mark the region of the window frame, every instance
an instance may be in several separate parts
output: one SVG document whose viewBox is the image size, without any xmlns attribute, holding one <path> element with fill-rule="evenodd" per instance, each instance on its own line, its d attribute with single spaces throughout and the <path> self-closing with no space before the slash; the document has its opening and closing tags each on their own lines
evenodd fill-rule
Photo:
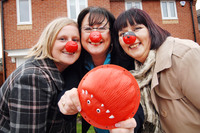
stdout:
<svg viewBox="0 0 200 133">
<path fill-rule="evenodd" d="M 15 49 L 13 50 L 5 50 L 6 53 L 7 51 L 8 57 L 12 58 L 11 59 L 11 63 L 16 63 L 16 69 L 18 67 L 28 59 L 29 58 L 23 58 L 29 54 L 27 53 L 31 50 L 29 49 Z"/>
<path fill-rule="evenodd" d="M 29 8 L 29 21 L 23 22 L 20 21 L 20 15 L 19 2 L 21 0 L 16 0 L 17 10 L 17 25 L 23 25 L 32 24 L 32 11 L 31 4 L 31 0 L 28 0 Z"/>
<path fill-rule="evenodd" d="M 174 19 L 178 19 L 177 11 L 176 2 L 175 0 L 161 0 L 160 3 L 161 9 L 162 19 L 165 20 Z M 173 17 L 171 16 L 171 12 L 169 4 L 171 2 L 175 3 L 174 4 L 174 7 L 175 17 Z M 166 17 L 164 17 L 164 14 L 162 2 L 163 3 L 166 2 L 167 4 L 167 10 L 168 16 Z"/>
<path fill-rule="evenodd" d="M 139 3 L 141 7 L 142 8 L 138 8 L 142 10 L 143 9 L 142 6 L 142 0 L 125 0 L 125 10 L 128 10 L 127 3 L 127 2 L 131 2 L 133 4 L 131 5 L 135 4 L 135 2 L 139 2 Z M 133 6 L 132 6 L 132 7 L 133 7 Z"/>
<path fill-rule="evenodd" d="M 71 13 L 70 4 L 70 0 L 67 0 L 67 7 L 68 17 L 74 20 L 75 21 L 77 20 L 78 16 L 78 15 L 81 11 L 80 7 L 79 0 L 75 0 L 76 12 L 76 18 L 74 19 L 71 17 Z M 85 8 L 88 7 L 88 0 L 85 0 Z"/>
</svg>

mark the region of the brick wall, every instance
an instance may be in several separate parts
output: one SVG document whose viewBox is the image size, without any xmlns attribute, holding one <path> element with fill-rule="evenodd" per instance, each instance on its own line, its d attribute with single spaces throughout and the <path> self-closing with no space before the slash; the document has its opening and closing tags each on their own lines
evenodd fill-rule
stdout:
<svg viewBox="0 0 200 133">
<path fill-rule="evenodd" d="M 192 23 L 192 19 L 190 5 L 189 1 L 190 0 L 186 1 L 186 5 L 183 7 L 181 7 L 180 2 L 181 1 L 176 1 L 177 12 L 178 16 L 178 20 L 174 20 L 164 21 L 162 19 L 161 9 L 159 0 L 149 0 L 147 1 L 142 1 L 142 6 L 144 11 L 145 11 L 150 15 L 154 22 L 156 22 L 158 25 L 167 30 L 172 34 L 172 36 L 181 38 L 185 39 L 189 39 L 194 40 L 193 28 Z M 125 4 L 124 0 L 112 0 L 111 4 L 111 12 L 117 17 L 120 13 L 121 12 L 125 10 Z M 197 19 L 198 18 L 194 17 L 195 26 L 196 26 L 195 31 L 197 35 L 196 34 L 197 43 L 199 43 L 200 45 L 200 35 L 198 31 L 198 24 Z M 196 15 L 196 11 L 195 6 L 193 6 L 193 11 L 195 17 Z"/>
<path fill-rule="evenodd" d="M 98 6 L 103 7 L 109 10 L 110 10 L 110 0 L 88 0 L 88 6 Z"/>
<path fill-rule="evenodd" d="M 6 46 L 6 50 L 19 49 L 23 49 L 32 47 L 37 41 L 44 27 L 52 20 L 58 17 L 67 16 L 67 0 L 32 0 L 32 25 L 21 26 L 17 26 L 16 4 L 16 0 L 9 0 L 6 2 L 4 2 L 4 16 L 5 36 L 6 40 L 5 41 Z M 177 5 L 178 20 L 171 21 L 163 21 L 161 15 L 160 0 L 150 0 L 146 1 L 142 1 L 143 10 L 147 12 L 157 24 L 163 28 L 168 30 L 173 36 L 181 38 L 185 38 L 189 39 L 194 40 L 194 37 L 192 23 L 192 19 L 189 0 L 186 1 L 186 5 L 182 8 L 180 4 L 179 5 L 180 1 L 177 1 L 176 7 Z M 114 15 L 116 17 L 123 11 L 125 10 L 125 5 L 124 0 L 88 0 L 88 6 L 100 6 L 106 8 L 111 11 Z M 16 64 L 11 62 L 10 57 L 6 57 L 7 77 L 16 69 Z M 200 36 L 198 30 L 198 26 L 197 19 L 198 18 L 194 17 L 195 25 L 196 27 L 197 41 L 200 45 Z M 195 6 L 193 6 L 193 11 L 195 17 L 196 15 Z"/>
<path fill-rule="evenodd" d="M 5 39 L 6 37 L 5 44 L 5 49 L 7 50 L 18 49 L 22 49 L 31 48 L 37 41 L 38 40 L 41 33 L 46 25 L 55 18 L 63 16 L 67 16 L 67 7 L 66 2 L 68 0 L 32 0 L 32 25 L 21 26 L 17 26 L 16 4 L 16 0 L 9 0 L 6 2 L 4 2 L 4 13 Z M 16 65 L 15 63 L 11 63 L 11 61 L 10 57 L 6 57 L 7 77 L 16 69 Z"/>
</svg>

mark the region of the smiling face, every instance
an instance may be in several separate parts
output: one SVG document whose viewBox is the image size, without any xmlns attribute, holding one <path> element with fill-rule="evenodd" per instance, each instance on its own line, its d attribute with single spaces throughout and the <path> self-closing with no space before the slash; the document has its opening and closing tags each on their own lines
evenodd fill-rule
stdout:
<svg viewBox="0 0 200 133">
<path fill-rule="evenodd" d="M 95 24 L 91 26 L 89 26 L 89 20 L 88 22 L 89 18 L 88 20 L 89 16 L 89 12 L 84 18 L 81 25 L 82 28 L 81 33 L 81 42 L 84 49 L 92 56 L 100 56 L 105 55 L 106 57 L 106 54 L 109 48 L 111 41 L 111 37 L 109 29 L 109 23 L 105 17 L 105 20 L 100 24 Z M 101 34 L 102 38 L 101 38 L 100 42 L 95 42 L 97 43 L 92 42 L 90 38 L 90 33 L 85 32 L 83 29 L 83 27 L 90 27 L 95 28 L 104 27 L 107 29 L 103 32 L 101 32 Z M 95 31 L 94 29 L 93 31 Z"/>
<path fill-rule="evenodd" d="M 81 52 L 80 38 L 78 28 L 74 25 L 66 25 L 68 26 L 64 26 L 60 31 L 57 36 L 54 44 L 52 48 L 52 56 L 56 59 L 59 61 L 54 63 L 56 64 L 56 65 L 60 72 L 61 71 L 62 71 L 70 65 L 74 63 L 79 57 Z M 72 53 L 66 51 L 65 46 L 68 41 L 75 41 L 78 45 L 78 50 Z"/>
<path fill-rule="evenodd" d="M 147 57 L 150 50 L 151 45 L 151 41 L 148 29 L 142 24 L 138 24 L 131 26 L 128 22 L 128 26 L 124 28 L 118 32 L 119 37 L 119 41 L 121 46 L 126 53 L 131 57 L 137 60 L 142 63 L 144 63 Z M 127 45 L 123 40 L 123 36 L 125 32 L 129 32 L 127 31 L 133 31 L 136 35 L 136 40 L 133 44 Z"/>
</svg>

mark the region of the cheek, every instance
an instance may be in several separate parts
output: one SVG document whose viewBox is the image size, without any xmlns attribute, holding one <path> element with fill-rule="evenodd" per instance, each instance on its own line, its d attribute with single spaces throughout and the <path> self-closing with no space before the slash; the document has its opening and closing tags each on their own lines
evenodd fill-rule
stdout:
<svg viewBox="0 0 200 133">
<path fill-rule="evenodd" d="M 89 38 L 89 33 L 87 36 L 87 34 L 82 32 L 81 35 L 81 39 L 82 43 L 83 41 L 87 41 L 85 40 Z"/>
<path fill-rule="evenodd" d="M 81 44 L 79 42 L 78 46 L 78 50 L 81 51 Z"/>
<path fill-rule="evenodd" d="M 59 43 L 55 43 L 53 47 L 52 48 L 53 51 L 58 50 L 64 49 L 65 48 L 65 44 Z"/>
<path fill-rule="evenodd" d="M 108 42 L 108 40 L 111 41 L 111 37 L 110 32 L 106 33 L 101 33 L 103 39 L 107 40 Z"/>
<path fill-rule="evenodd" d="M 84 44 L 85 45 L 88 43 L 86 42 L 87 40 L 83 34 L 81 37 L 81 44 L 84 48 Z"/>
<path fill-rule="evenodd" d="M 125 44 L 121 36 L 119 39 L 119 42 L 122 48 L 123 48 Z"/>
</svg>

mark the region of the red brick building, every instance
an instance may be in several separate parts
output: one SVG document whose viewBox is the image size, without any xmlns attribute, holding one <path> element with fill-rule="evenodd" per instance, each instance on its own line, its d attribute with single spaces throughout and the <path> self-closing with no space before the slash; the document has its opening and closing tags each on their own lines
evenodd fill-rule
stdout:
<svg viewBox="0 0 200 133">
<path fill-rule="evenodd" d="M 134 6 L 141 9 L 146 11 L 158 25 L 169 31 L 173 36 L 181 38 L 185 38 L 193 40 L 200 44 L 200 36 L 198 30 L 198 26 L 196 10 L 195 8 L 196 0 L 187 0 L 185 1 L 175 0 L 113 0 L 53 0 L 1 0 L 1 4 L 2 26 L 2 36 L 3 54 L 5 57 L 3 58 L 4 68 L 3 70 L 4 74 L 4 79 L 8 77 L 21 63 L 26 60 L 22 58 L 27 54 L 28 49 L 32 47 L 37 41 L 43 29 L 49 22 L 55 18 L 62 16 L 67 16 L 76 20 L 78 13 L 84 8 L 90 6 L 100 6 L 106 8 L 112 12 L 116 17 L 123 11 L 129 8 Z"/>
</svg>

